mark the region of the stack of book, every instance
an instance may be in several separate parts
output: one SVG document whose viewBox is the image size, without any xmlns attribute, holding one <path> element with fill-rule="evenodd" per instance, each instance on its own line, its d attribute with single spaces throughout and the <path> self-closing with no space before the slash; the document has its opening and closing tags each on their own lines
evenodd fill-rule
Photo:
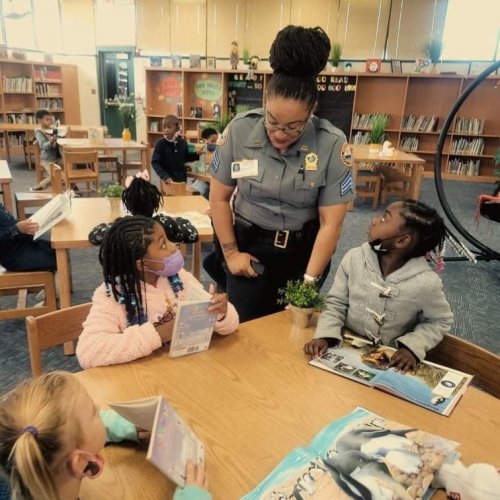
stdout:
<svg viewBox="0 0 500 500">
<path fill-rule="evenodd" d="M 38 99 L 37 100 L 39 109 L 40 108 L 42 108 L 51 110 L 62 109 L 63 107 L 63 100 L 60 98 L 56 98 L 48 99 L 44 98 L 40 98 Z"/>
<path fill-rule="evenodd" d="M 20 93 L 33 93 L 33 83 L 31 77 L 20 76 L 18 77 L 10 77 L 4 76 L 3 81 L 3 92 Z"/>
<path fill-rule="evenodd" d="M 483 133 L 484 125 L 484 119 L 472 118 L 459 117 L 456 122 L 455 131 L 456 134 L 479 135 Z"/>
<path fill-rule="evenodd" d="M 34 121 L 34 117 L 31 110 L 28 110 L 30 111 L 15 113 L 9 113 L 6 115 L 7 119 L 7 123 L 16 124 L 32 124 L 36 121 Z"/>
<path fill-rule="evenodd" d="M 380 115 L 388 117 L 388 115 L 384 113 L 371 113 L 367 114 L 354 114 L 353 125 L 352 123 L 352 128 L 363 129 L 371 129 L 373 125 L 373 121 L 376 116 Z"/>
<path fill-rule="evenodd" d="M 461 138 L 453 140 L 451 152 L 456 154 L 475 155 L 482 155 L 484 150 L 484 138 L 477 138 L 471 139 Z"/>
<path fill-rule="evenodd" d="M 61 80 L 61 72 L 57 69 L 44 66 L 39 68 L 35 69 L 35 78 L 38 80 Z"/>
<path fill-rule="evenodd" d="M 365 132 L 361 132 L 357 131 L 353 138 L 353 143 L 356 144 L 370 144 L 370 137 L 369 133 Z"/>
<path fill-rule="evenodd" d="M 446 173 L 457 175 L 477 176 L 479 173 L 480 160 L 474 160 L 470 159 L 468 160 L 456 158 L 452 158 L 449 162 L 446 168 Z"/>
<path fill-rule="evenodd" d="M 407 131 L 422 132 L 431 132 L 436 131 L 439 120 L 439 118 L 435 116 L 419 116 L 409 115 L 403 118 L 402 126 L 403 130 Z"/>
<path fill-rule="evenodd" d="M 44 97 L 45 96 L 59 96 L 61 93 L 59 84 L 37 83 L 35 85 L 36 93 L 40 96 Z"/>
<path fill-rule="evenodd" d="M 9 133 L 8 136 L 9 146 L 10 148 L 23 147 L 24 142 L 25 138 L 25 134 L 23 133 Z"/>
<path fill-rule="evenodd" d="M 418 150 L 419 138 L 416 136 L 407 136 L 402 138 L 401 145 L 401 150 L 409 152 L 414 152 Z"/>
</svg>

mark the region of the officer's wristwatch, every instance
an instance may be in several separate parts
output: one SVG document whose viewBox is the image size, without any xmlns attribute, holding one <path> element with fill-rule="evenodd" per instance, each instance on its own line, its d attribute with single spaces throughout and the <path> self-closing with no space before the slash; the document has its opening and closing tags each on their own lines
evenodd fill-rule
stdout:
<svg viewBox="0 0 500 500">
<path fill-rule="evenodd" d="M 304 282 L 315 284 L 320 280 L 320 276 L 316 277 L 312 276 L 306 273 L 303 276 Z"/>
</svg>

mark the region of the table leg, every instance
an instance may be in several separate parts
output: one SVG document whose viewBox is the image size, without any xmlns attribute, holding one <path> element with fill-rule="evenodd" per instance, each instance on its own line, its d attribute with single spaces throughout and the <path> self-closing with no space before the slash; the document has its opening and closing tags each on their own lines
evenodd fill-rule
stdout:
<svg viewBox="0 0 500 500">
<path fill-rule="evenodd" d="M 423 173 L 423 169 L 424 169 L 423 165 L 418 164 L 414 164 L 412 167 L 411 179 L 410 181 L 409 196 L 411 199 L 418 200 L 420 191 L 421 180 Z"/>
<path fill-rule="evenodd" d="M 193 275 L 194 275 L 196 279 L 200 280 L 201 268 L 201 241 L 198 240 L 193 246 Z"/>
<path fill-rule="evenodd" d="M 145 150 L 141 150 L 141 158 L 142 170 L 147 170 L 150 177 L 151 177 L 150 164 L 149 166 L 148 155 L 148 151 L 147 149 Z"/>
<path fill-rule="evenodd" d="M 2 183 L 3 198 L 3 203 L 6 209 L 11 213 L 13 213 L 13 202 L 12 198 L 11 185 L 10 181 L 7 181 Z"/>
<path fill-rule="evenodd" d="M 67 249 L 56 249 L 57 273 L 57 278 L 59 286 L 59 296 L 61 309 L 71 307 L 71 288 L 70 269 Z M 68 342 L 64 344 L 64 351 L 65 355 L 72 355 L 75 351 L 74 342 Z"/>
</svg>

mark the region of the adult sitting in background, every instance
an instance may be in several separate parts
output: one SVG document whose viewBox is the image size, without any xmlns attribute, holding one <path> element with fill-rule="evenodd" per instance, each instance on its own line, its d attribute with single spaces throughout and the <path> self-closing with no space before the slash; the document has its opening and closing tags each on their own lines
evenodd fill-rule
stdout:
<svg viewBox="0 0 500 500">
<path fill-rule="evenodd" d="M 21 221 L 17 221 L 11 213 L 5 209 L 4 205 L 0 203 L 0 265 L 10 271 L 56 271 L 56 259 L 55 252 L 50 246 L 48 241 L 41 239 L 34 241 L 33 236 L 38 229 L 38 224 L 33 222 L 29 219 Z"/>
</svg>

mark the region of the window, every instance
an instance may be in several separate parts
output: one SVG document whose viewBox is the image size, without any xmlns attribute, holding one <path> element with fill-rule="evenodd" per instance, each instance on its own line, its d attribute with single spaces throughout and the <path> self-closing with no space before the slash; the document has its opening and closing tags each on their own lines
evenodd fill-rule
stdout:
<svg viewBox="0 0 500 500">
<path fill-rule="evenodd" d="M 34 3 L 34 12 L 35 34 L 37 45 L 39 50 L 49 53 L 62 52 L 61 33 L 61 24 L 59 4 L 59 0 L 45 0 L 41 2 Z"/>
<path fill-rule="evenodd" d="M 34 31 L 31 0 L 2 0 L 2 11 L 6 37 L 6 42 L 9 47 L 28 49 L 36 49 L 34 35 Z"/>
<path fill-rule="evenodd" d="M 496 51 L 500 29 L 500 2 L 496 0 L 449 0 L 443 38 L 443 59 L 452 60 L 493 60 L 497 56 Z"/>
</svg>

